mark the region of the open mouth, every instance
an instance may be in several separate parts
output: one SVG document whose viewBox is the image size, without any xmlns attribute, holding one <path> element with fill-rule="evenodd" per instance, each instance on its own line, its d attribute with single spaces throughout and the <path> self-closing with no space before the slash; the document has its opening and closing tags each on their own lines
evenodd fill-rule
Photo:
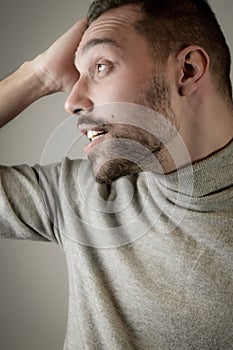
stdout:
<svg viewBox="0 0 233 350">
<path fill-rule="evenodd" d="M 88 130 L 86 133 L 86 135 L 90 141 L 91 142 L 95 140 L 101 136 L 102 136 L 108 133 L 106 130 Z"/>
<path fill-rule="evenodd" d="M 106 140 L 106 136 L 108 139 L 108 135 L 110 135 L 110 125 L 103 124 L 101 125 L 92 125 L 95 123 L 87 123 L 87 124 L 78 122 L 78 127 L 82 134 L 89 139 L 90 142 L 85 146 L 84 150 L 87 155 L 95 146 L 96 146 L 101 142 L 105 140 Z"/>
<path fill-rule="evenodd" d="M 86 154 L 87 154 L 100 143 L 105 140 L 105 135 L 106 137 L 109 133 L 109 130 L 105 129 L 107 128 L 100 127 L 96 127 L 91 129 L 87 128 L 84 130 L 82 130 L 82 133 L 88 138 L 90 142 L 85 146 L 84 150 Z"/>
</svg>

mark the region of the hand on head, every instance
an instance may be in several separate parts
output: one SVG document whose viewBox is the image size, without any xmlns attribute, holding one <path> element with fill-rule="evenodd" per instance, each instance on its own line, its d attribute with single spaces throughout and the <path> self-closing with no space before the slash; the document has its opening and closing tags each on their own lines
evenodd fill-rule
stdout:
<svg viewBox="0 0 233 350">
<path fill-rule="evenodd" d="M 75 53 L 83 35 L 87 27 L 87 19 L 85 18 L 79 21 L 57 40 L 44 52 L 38 56 L 35 60 L 36 67 L 36 71 L 39 77 L 47 86 L 51 92 L 64 91 L 69 92 L 80 75 L 74 65 L 74 59 Z"/>
</svg>

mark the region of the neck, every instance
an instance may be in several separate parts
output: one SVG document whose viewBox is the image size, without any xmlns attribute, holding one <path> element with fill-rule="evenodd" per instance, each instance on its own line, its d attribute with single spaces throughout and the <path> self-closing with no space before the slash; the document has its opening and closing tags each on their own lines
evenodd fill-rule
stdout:
<svg viewBox="0 0 233 350">
<path fill-rule="evenodd" d="M 233 139 L 233 104 L 228 104 L 219 97 L 215 97 L 213 98 L 195 102 L 183 109 L 183 113 L 179 113 L 180 119 L 179 135 L 168 145 L 168 149 L 171 155 L 160 157 L 167 160 L 164 164 L 164 169 L 165 173 L 170 173 L 177 169 L 198 161 L 207 157 L 224 147 Z"/>
<path fill-rule="evenodd" d="M 180 130 L 180 132 L 188 149 L 192 163 L 204 158 L 224 147 L 226 145 L 233 139 L 233 103 L 227 103 L 217 95 L 213 96 L 213 98 L 199 100 L 196 106 L 192 106 L 182 119 L 184 121 Z"/>
</svg>

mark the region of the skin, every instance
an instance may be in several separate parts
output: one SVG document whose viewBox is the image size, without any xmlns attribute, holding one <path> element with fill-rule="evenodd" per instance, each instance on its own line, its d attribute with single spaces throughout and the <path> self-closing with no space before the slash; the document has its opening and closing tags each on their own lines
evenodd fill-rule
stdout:
<svg viewBox="0 0 233 350">
<path fill-rule="evenodd" d="M 65 105 L 67 111 L 78 115 L 80 131 L 84 132 L 88 129 L 105 126 L 108 133 L 87 146 L 86 152 L 93 166 L 94 172 L 98 181 L 107 182 L 130 173 L 146 170 L 162 173 L 169 173 L 192 162 L 198 161 L 210 155 L 228 144 L 233 136 L 233 110 L 232 103 L 228 103 L 220 96 L 213 83 L 209 68 L 209 56 L 203 48 L 192 45 L 179 52 L 171 52 L 166 62 L 160 63 L 152 53 L 149 42 L 135 30 L 132 24 L 139 18 L 140 14 L 135 6 L 128 5 L 107 12 L 94 21 L 85 32 L 75 55 L 75 65 L 80 76 L 74 85 Z M 146 106 L 158 112 L 161 118 L 149 119 L 144 114 L 141 123 L 134 113 L 126 121 L 132 125 L 124 125 L 124 120 L 118 115 L 96 116 L 94 112 L 96 107 L 105 104 L 112 104 L 117 102 L 126 103 L 134 103 Z M 106 41 L 99 44 L 100 38 L 114 41 L 118 45 L 113 45 Z M 140 145 L 136 150 L 134 140 L 145 148 L 145 158 Z M 132 141 L 130 147 L 123 142 L 127 138 Z M 134 153 L 140 154 L 138 160 L 133 157 Z M 162 121 L 167 120 L 172 124 L 165 125 Z M 121 143 L 116 143 L 116 139 L 121 139 Z M 149 127 L 153 131 L 148 134 Z M 128 150 L 124 158 L 124 150 Z M 142 121 L 147 123 L 144 128 Z"/>
<path fill-rule="evenodd" d="M 44 96 L 60 91 L 70 92 L 74 84 L 79 77 L 79 73 L 73 63 L 74 54 L 86 29 L 87 25 L 86 19 L 81 19 L 64 34 L 58 39 L 45 51 L 32 60 L 24 62 L 15 72 L 0 82 L 0 128 L 14 118 L 28 106 L 38 99 Z"/>
<path fill-rule="evenodd" d="M 162 118 L 170 121 L 176 127 L 176 120 L 170 105 L 170 90 L 166 80 L 166 68 L 160 64 L 155 64 L 150 46 L 146 40 L 136 31 L 132 25 L 139 16 L 138 10 L 131 6 L 126 6 L 126 11 L 121 8 L 108 12 L 92 23 L 84 35 L 75 56 L 75 65 L 80 74 L 80 78 L 73 87 L 65 105 L 66 111 L 79 115 L 79 127 L 84 134 L 89 129 L 103 128 L 108 133 L 86 146 L 86 152 L 92 164 L 96 178 L 101 182 L 108 182 L 125 175 L 143 170 L 159 172 L 167 171 L 168 165 L 168 156 L 163 143 L 156 132 L 150 130 L 162 129 L 167 143 L 174 135 L 174 130 L 166 130 L 158 118 L 151 117 L 147 111 L 143 111 L 144 118 L 151 118 L 147 128 L 143 122 L 141 109 L 137 112 L 132 105 L 132 114 L 125 119 L 114 113 L 108 116 L 103 107 L 101 117 L 96 118 L 93 112 L 98 105 L 111 104 L 114 111 L 113 103 L 121 102 L 121 114 L 124 113 L 125 103 L 131 103 L 146 106 L 160 113 Z"/>
</svg>

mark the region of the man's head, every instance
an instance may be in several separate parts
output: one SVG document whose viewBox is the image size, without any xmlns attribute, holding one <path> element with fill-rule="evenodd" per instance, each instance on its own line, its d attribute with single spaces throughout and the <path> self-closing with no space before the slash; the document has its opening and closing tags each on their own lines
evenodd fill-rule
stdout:
<svg viewBox="0 0 233 350">
<path fill-rule="evenodd" d="M 209 128 L 210 124 L 199 112 L 205 112 L 213 102 L 212 92 L 227 103 L 231 100 L 231 86 L 229 77 L 230 63 L 229 51 L 222 33 L 211 10 L 205 1 L 182 0 L 145 1 L 97 0 L 90 6 L 89 17 L 89 25 L 76 52 L 75 63 L 80 76 L 66 102 L 66 109 L 71 113 L 79 115 L 79 129 L 92 140 L 86 147 L 86 152 L 93 165 L 94 173 L 100 181 L 110 181 L 127 174 L 144 170 L 169 172 L 187 163 L 183 158 L 183 152 L 176 143 L 176 136 L 180 134 L 189 150 L 194 149 L 193 161 L 203 154 L 194 152 L 203 145 L 204 128 Z M 148 107 L 157 113 L 154 117 L 139 107 L 136 112 L 133 106 L 130 113 L 127 103 Z M 168 150 L 168 143 L 175 149 L 179 159 L 178 164 Z M 204 104 L 203 95 L 209 106 L 201 111 L 196 110 Z M 121 108 L 115 113 L 115 103 L 120 103 Z M 151 166 L 156 157 L 160 166 Z M 95 107 L 107 105 L 106 109 Z M 114 112 L 109 114 L 111 104 Z M 214 32 L 214 40 L 210 37 Z M 207 142 L 210 149 L 212 144 Z M 135 159 L 134 154 L 140 155 Z M 141 146 L 145 147 L 145 153 Z"/>
</svg>

